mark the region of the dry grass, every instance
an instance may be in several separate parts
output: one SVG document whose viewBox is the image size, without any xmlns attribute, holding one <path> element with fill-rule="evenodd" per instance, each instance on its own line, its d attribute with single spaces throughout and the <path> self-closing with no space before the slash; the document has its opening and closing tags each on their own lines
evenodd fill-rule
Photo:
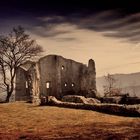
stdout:
<svg viewBox="0 0 140 140">
<path fill-rule="evenodd" d="M 115 140 L 140 139 L 140 118 L 121 117 L 117 116 L 109 115 L 92 111 L 84 110 L 69 109 L 63 108 L 46 106 L 38 107 L 22 102 L 15 102 L 17 103 L 0 104 L 0 140 L 18 140 L 22 139 L 31 140 L 39 140 L 66 139 L 73 140 L 82 139 L 89 140 L 87 139 L 95 140 L 99 139 L 110 140 L 114 139 Z"/>
</svg>

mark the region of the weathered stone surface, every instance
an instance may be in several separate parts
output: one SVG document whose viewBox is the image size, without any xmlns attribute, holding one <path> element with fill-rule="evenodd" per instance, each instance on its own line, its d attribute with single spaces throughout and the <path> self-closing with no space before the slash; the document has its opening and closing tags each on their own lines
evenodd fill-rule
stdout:
<svg viewBox="0 0 140 140">
<path fill-rule="evenodd" d="M 27 84 L 28 76 L 28 72 L 29 68 L 33 65 L 33 62 L 28 61 L 28 62 L 24 64 L 24 65 L 17 70 L 16 76 L 16 80 L 15 95 L 15 100 L 17 101 L 21 101 L 19 100 L 23 101 L 27 101 L 30 100 L 31 97 L 29 89 L 30 91 L 30 89 L 25 87 L 29 86 Z"/>
<path fill-rule="evenodd" d="M 96 90 L 92 89 L 91 89 L 89 90 L 88 91 L 88 95 L 87 93 L 86 97 L 90 97 L 95 98 L 99 97 L 99 95 Z"/>
<path fill-rule="evenodd" d="M 63 102 L 67 102 L 80 103 L 87 103 L 86 98 L 83 96 L 71 95 L 66 95 L 68 96 L 64 96 L 62 99 Z"/>
<path fill-rule="evenodd" d="M 34 97 L 32 100 L 32 102 L 33 104 L 39 106 L 37 105 L 41 105 L 41 99 L 37 97 Z"/>
<path fill-rule="evenodd" d="M 140 104 L 140 98 L 138 97 L 125 97 L 127 98 L 122 98 L 121 102 L 119 103 L 131 105 L 137 104 Z"/>
<path fill-rule="evenodd" d="M 100 103 L 100 101 L 94 98 L 85 98 L 84 96 L 70 95 L 66 95 L 68 96 L 64 96 L 62 99 L 63 102 L 67 102 L 80 103 L 89 104 L 93 104 Z"/>
<path fill-rule="evenodd" d="M 131 97 L 127 96 L 129 97 L 125 96 L 113 96 L 111 97 L 102 97 L 101 99 L 102 103 L 110 103 L 123 104 L 131 105 L 136 104 L 140 104 L 140 98 L 136 97 Z"/>
<path fill-rule="evenodd" d="M 131 111 L 131 112 L 135 112 L 135 111 L 139 113 L 140 115 L 140 104 L 135 104 L 137 105 L 127 105 L 126 108 L 127 109 Z"/>
<path fill-rule="evenodd" d="M 16 95 L 16 100 L 23 100 L 27 100 L 27 98 L 33 100 L 34 96 L 39 98 L 42 96 L 54 96 L 59 99 L 66 95 L 82 95 L 86 97 L 88 94 L 88 97 L 94 97 L 96 96 L 96 78 L 95 63 L 91 58 L 89 61 L 88 66 L 85 65 L 81 63 L 55 55 L 48 55 L 38 60 L 38 62 L 28 62 L 24 65 L 18 69 L 16 76 L 16 90 L 15 97 Z M 95 92 L 91 92 L 91 91 L 95 91 Z M 24 95 L 26 98 L 24 99 Z"/>
<path fill-rule="evenodd" d="M 98 99 L 94 98 L 86 98 L 88 104 L 96 104 L 101 103 Z"/>
<path fill-rule="evenodd" d="M 103 97 L 102 99 L 102 103 L 116 103 L 116 104 L 120 103 L 120 102 L 122 99 L 122 97 L 120 96 L 117 97 L 117 96 L 113 97 Z"/>
</svg>

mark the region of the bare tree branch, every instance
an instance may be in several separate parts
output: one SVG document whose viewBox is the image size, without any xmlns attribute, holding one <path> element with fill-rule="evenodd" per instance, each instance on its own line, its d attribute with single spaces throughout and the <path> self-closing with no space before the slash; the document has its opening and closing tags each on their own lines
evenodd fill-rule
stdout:
<svg viewBox="0 0 140 140">
<path fill-rule="evenodd" d="M 116 83 L 117 81 L 111 74 L 107 74 L 109 75 L 104 76 L 106 83 L 107 84 L 103 86 L 104 90 L 105 97 L 106 96 L 110 96 L 119 95 L 121 92 L 121 88 L 116 87 Z"/>
<path fill-rule="evenodd" d="M 14 89 L 14 80 L 16 73 L 17 69 L 24 63 L 32 58 L 36 56 L 43 51 L 42 47 L 37 44 L 36 41 L 31 39 L 29 35 L 25 33 L 24 29 L 20 26 L 16 27 L 18 28 L 13 28 L 12 32 L 7 36 L 0 36 L 0 72 L 2 76 L 2 86 L 3 84 L 5 88 L 6 86 L 7 94 L 6 102 L 9 102 L 9 99 Z"/>
</svg>

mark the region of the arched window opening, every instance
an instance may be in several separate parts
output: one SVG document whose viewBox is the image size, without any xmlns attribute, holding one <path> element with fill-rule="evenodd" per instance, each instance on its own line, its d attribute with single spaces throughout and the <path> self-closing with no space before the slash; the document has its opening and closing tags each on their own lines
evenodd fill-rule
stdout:
<svg viewBox="0 0 140 140">
<path fill-rule="evenodd" d="M 65 67 L 62 65 L 61 69 L 64 70 Z"/>
<path fill-rule="evenodd" d="M 73 87 L 76 85 L 73 83 L 70 85 Z"/>
<path fill-rule="evenodd" d="M 64 86 L 67 87 L 67 83 L 65 83 Z"/>
<path fill-rule="evenodd" d="M 27 90 L 28 87 L 28 82 L 26 80 L 25 86 Z"/>
</svg>

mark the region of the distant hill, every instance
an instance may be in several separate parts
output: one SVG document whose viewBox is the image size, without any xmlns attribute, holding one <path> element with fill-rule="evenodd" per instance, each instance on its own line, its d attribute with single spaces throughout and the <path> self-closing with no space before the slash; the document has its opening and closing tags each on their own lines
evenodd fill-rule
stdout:
<svg viewBox="0 0 140 140">
<path fill-rule="evenodd" d="M 116 85 L 116 87 L 119 87 L 123 89 L 121 90 L 125 93 L 130 93 L 130 95 L 135 96 L 133 95 L 137 94 L 135 95 L 140 97 L 140 72 L 136 73 L 124 74 L 113 74 L 113 77 L 117 80 Z M 103 94 L 103 86 L 106 85 L 106 82 L 104 77 L 103 76 L 101 77 L 97 77 L 97 89 L 101 94 L 102 96 Z"/>
</svg>

